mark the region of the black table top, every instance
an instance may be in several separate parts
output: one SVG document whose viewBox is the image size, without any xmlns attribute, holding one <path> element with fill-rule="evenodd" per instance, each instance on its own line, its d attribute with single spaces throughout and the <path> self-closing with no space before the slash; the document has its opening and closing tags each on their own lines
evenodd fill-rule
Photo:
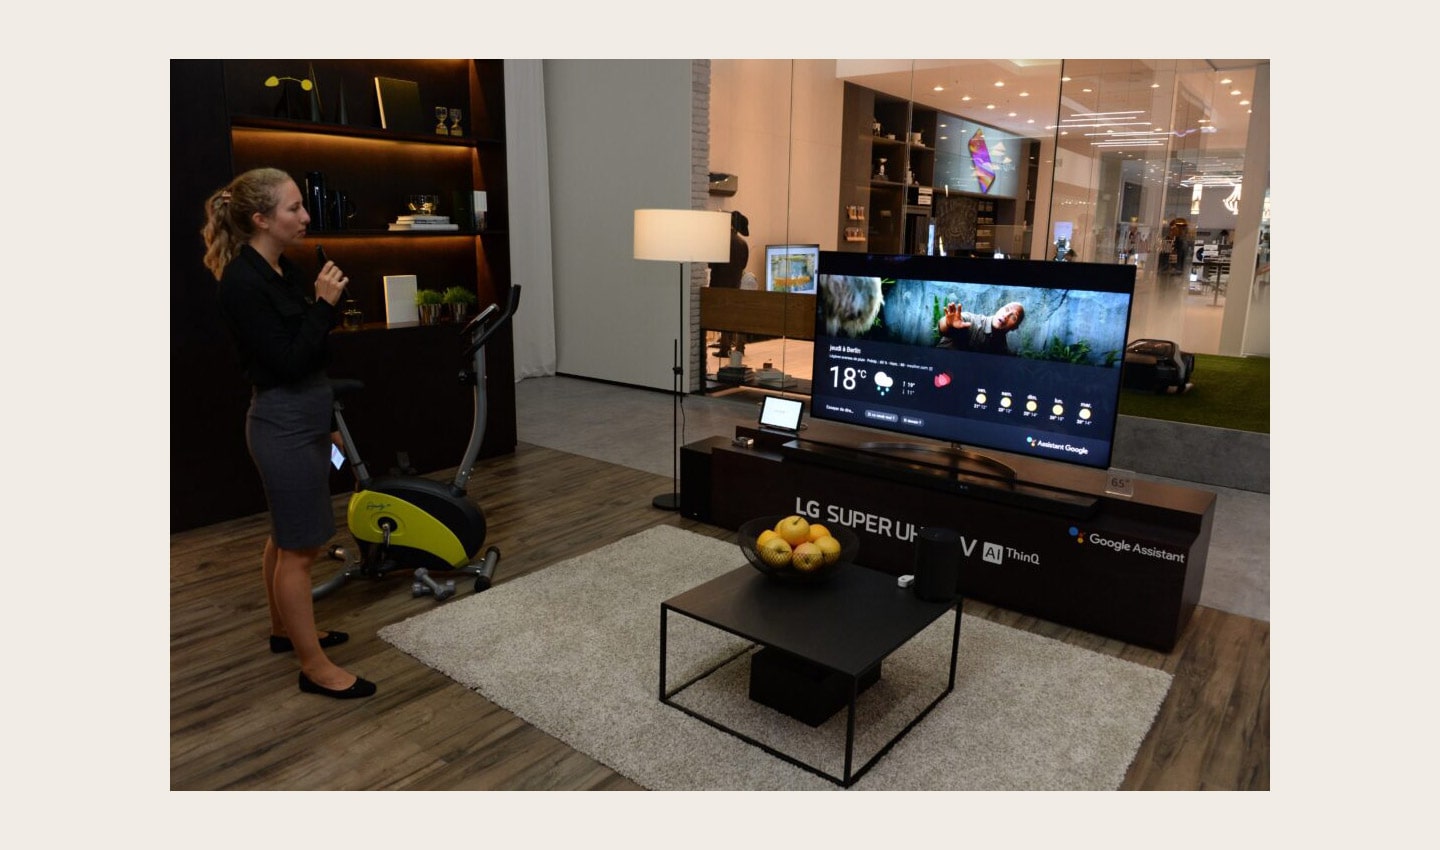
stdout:
<svg viewBox="0 0 1440 850">
<path fill-rule="evenodd" d="M 830 580 L 817 583 L 782 583 L 767 577 L 747 564 L 663 602 L 664 606 L 763 645 L 771 646 L 848 675 L 858 676 L 889 655 L 953 607 L 953 602 L 927 602 L 916 596 L 912 588 L 899 588 L 893 576 L 848 563 L 839 565 Z"/>
</svg>

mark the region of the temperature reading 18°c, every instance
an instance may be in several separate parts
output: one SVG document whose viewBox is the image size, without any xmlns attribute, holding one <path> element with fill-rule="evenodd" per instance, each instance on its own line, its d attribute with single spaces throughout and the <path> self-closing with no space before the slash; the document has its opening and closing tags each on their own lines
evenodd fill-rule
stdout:
<svg viewBox="0 0 1440 850">
<path fill-rule="evenodd" d="M 829 370 L 832 377 L 832 387 L 854 390 L 857 385 L 857 380 L 866 378 L 867 374 L 866 370 L 847 367 L 831 366 Z"/>
</svg>

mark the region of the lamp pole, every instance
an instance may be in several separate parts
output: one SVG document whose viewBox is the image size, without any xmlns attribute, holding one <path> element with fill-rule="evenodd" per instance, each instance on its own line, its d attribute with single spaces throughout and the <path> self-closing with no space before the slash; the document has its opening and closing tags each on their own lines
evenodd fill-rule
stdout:
<svg viewBox="0 0 1440 850">
<path fill-rule="evenodd" d="M 672 490 L 652 498 L 653 507 L 666 510 L 679 510 L 678 460 L 684 366 L 680 343 L 686 336 L 685 308 L 686 282 L 686 262 L 721 262 L 729 258 L 731 216 L 727 213 L 699 210 L 646 209 L 635 211 L 635 259 L 675 261 L 679 263 L 678 336 L 673 340 L 672 359 Z"/>
</svg>

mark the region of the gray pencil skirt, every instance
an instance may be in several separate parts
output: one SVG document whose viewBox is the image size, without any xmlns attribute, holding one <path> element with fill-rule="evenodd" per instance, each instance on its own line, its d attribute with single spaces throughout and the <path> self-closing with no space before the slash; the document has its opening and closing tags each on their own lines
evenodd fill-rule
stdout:
<svg viewBox="0 0 1440 850">
<path fill-rule="evenodd" d="M 329 483 L 330 469 L 330 428 L 333 398 L 331 386 L 322 373 L 296 384 L 254 391 L 246 422 L 247 445 L 261 478 L 271 516 L 272 538 L 281 549 L 302 549 L 324 546 L 334 534 L 335 526 Z"/>
</svg>

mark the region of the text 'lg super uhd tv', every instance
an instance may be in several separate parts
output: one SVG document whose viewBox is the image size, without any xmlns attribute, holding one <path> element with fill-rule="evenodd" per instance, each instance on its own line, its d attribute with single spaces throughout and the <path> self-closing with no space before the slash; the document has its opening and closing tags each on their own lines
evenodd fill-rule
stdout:
<svg viewBox="0 0 1440 850">
<path fill-rule="evenodd" d="M 886 444 L 880 448 L 960 451 L 973 447 L 1103 469 L 1110 466 L 1135 278 L 1134 266 L 1060 262 L 866 254 L 824 251 L 819 258 L 812 382 L 811 418 L 855 424 L 942 442 L 945 446 Z"/>
</svg>

